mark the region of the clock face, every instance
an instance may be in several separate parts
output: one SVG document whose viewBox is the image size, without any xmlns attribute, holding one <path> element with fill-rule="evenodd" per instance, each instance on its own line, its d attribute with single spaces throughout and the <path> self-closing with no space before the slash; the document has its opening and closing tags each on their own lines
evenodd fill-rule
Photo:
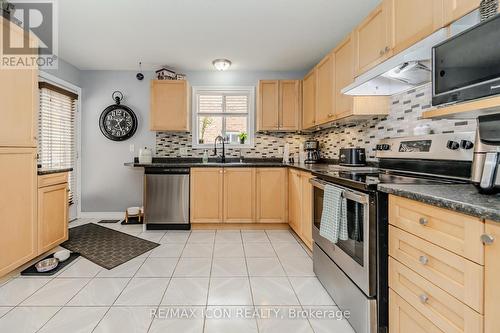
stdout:
<svg viewBox="0 0 500 333">
<path fill-rule="evenodd" d="M 122 141 L 131 137 L 135 132 L 137 128 L 137 118 L 133 111 L 127 107 L 122 105 L 112 105 L 105 109 L 101 115 L 100 120 L 100 128 L 102 132 L 108 139 L 116 141 Z"/>
</svg>

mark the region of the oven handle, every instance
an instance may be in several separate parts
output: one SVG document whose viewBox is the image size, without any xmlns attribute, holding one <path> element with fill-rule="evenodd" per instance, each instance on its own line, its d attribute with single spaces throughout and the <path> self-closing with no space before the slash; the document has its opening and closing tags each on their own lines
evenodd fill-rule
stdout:
<svg viewBox="0 0 500 333">
<path fill-rule="evenodd" d="M 311 181 L 310 182 L 313 186 L 322 190 L 324 190 L 326 184 L 327 185 L 328 185 L 336 187 L 342 189 L 344 192 L 344 196 L 345 198 L 365 205 L 369 203 L 369 195 L 360 192 L 354 191 L 345 187 L 340 186 L 321 180 L 317 178 L 313 178 L 309 180 Z"/>
</svg>

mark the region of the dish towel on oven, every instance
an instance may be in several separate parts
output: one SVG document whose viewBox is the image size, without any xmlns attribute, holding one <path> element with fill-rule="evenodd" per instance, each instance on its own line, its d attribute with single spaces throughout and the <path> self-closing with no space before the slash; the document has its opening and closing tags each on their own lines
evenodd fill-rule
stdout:
<svg viewBox="0 0 500 333">
<path fill-rule="evenodd" d="M 324 191 L 323 208 L 320 227 L 320 235 L 333 243 L 337 243 L 339 239 L 344 240 L 348 240 L 347 215 L 347 204 L 343 190 L 333 186 L 325 185 Z"/>
</svg>

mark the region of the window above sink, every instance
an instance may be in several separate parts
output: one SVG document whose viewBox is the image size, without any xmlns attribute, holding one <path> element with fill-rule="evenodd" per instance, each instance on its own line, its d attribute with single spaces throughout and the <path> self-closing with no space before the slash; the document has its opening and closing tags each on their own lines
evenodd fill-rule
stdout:
<svg viewBox="0 0 500 333">
<path fill-rule="evenodd" d="M 193 102 L 192 115 L 193 127 L 192 146 L 195 148 L 212 148 L 216 137 L 220 135 L 226 138 L 226 146 L 234 148 L 251 148 L 254 144 L 254 140 L 255 88 L 251 86 L 235 86 L 215 87 L 206 86 L 202 87 L 193 87 Z M 246 133 L 247 137 L 242 145 L 239 137 L 241 133 Z"/>
</svg>

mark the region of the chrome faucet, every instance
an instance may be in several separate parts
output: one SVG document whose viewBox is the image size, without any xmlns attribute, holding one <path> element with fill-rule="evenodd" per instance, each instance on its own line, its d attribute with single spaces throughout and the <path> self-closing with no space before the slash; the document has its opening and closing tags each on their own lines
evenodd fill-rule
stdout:
<svg viewBox="0 0 500 333">
<path fill-rule="evenodd" d="M 220 155 L 222 164 L 223 163 L 225 163 L 225 141 L 224 137 L 219 135 L 215 138 L 214 147 L 214 156 L 218 156 L 217 153 L 217 142 L 220 141 L 222 142 L 222 155 Z"/>
</svg>

